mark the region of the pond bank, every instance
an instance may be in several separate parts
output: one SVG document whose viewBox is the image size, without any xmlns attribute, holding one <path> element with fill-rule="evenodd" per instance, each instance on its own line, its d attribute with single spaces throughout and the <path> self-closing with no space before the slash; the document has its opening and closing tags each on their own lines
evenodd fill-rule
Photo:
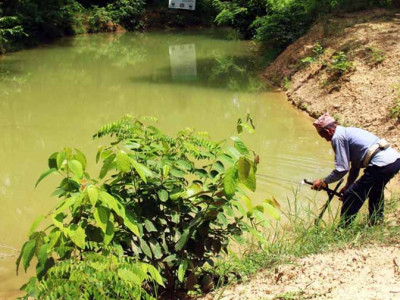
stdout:
<svg viewBox="0 0 400 300">
<path fill-rule="evenodd" d="M 400 141 L 398 131 L 399 127 L 400 97 L 400 44 L 399 40 L 400 24 L 400 11 L 372 10 L 334 16 L 324 19 L 313 26 L 308 33 L 286 49 L 267 69 L 264 75 L 272 84 L 281 86 L 285 91 L 289 101 L 315 118 L 328 110 L 341 124 L 349 126 L 359 126 L 391 141 L 396 148 L 400 147 Z"/>
</svg>

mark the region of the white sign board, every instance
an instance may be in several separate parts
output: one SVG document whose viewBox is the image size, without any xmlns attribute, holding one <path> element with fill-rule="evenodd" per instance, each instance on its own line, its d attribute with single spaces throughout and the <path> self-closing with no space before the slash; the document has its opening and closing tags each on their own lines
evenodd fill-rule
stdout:
<svg viewBox="0 0 400 300">
<path fill-rule="evenodd" d="M 169 8 L 181 9 L 194 10 L 195 10 L 195 4 L 196 0 L 169 0 Z"/>
<path fill-rule="evenodd" d="M 184 44 L 178 45 L 169 46 L 169 51 L 171 67 L 172 78 L 175 80 L 194 80 L 197 76 L 197 70 L 196 57 L 195 44 Z"/>
</svg>

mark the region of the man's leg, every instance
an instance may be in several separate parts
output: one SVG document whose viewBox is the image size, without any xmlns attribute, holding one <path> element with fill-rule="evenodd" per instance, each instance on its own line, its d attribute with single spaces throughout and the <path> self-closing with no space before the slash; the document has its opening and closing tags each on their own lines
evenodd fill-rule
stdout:
<svg viewBox="0 0 400 300">
<path fill-rule="evenodd" d="M 386 166 L 380 167 L 372 167 L 371 174 L 372 177 L 376 179 L 371 189 L 369 196 L 369 224 L 374 225 L 384 220 L 384 189 L 386 185 L 396 174 L 400 168 L 400 160 L 398 160 L 393 163 Z"/>
<path fill-rule="evenodd" d="M 343 199 L 343 203 L 341 211 L 341 218 L 339 226 L 342 227 L 347 227 L 352 223 L 356 216 L 358 212 L 367 198 L 372 186 L 373 182 L 373 178 L 371 178 L 369 171 L 367 167 L 362 177 L 348 188 L 344 194 Z"/>
</svg>

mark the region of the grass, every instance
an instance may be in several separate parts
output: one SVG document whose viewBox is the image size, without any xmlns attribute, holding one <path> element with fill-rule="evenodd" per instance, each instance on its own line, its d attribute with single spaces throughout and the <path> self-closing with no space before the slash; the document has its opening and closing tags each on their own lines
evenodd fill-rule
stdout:
<svg viewBox="0 0 400 300">
<path fill-rule="evenodd" d="M 321 226 L 313 226 L 316 217 L 315 206 L 304 207 L 295 201 L 284 214 L 287 221 L 285 225 L 278 225 L 265 235 L 267 242 L 261 244 L 253 241 L 248 242 L 244 249 L 240 251 L 240 255 L 232 253 L 218 260 L 210 272 L 219 278 L 216 287 L 225 287 L 228 283 L 237 281 L 241 282 L 246 281 L 254 274 L 262 270 L 273 270 L 277 265 L 291 262 L 294 258 L 336 250 L 360 247 L 373 244 L 384 245 L 398 245 L 400 241 L 400 226 L 382 225 L 378 226 L 367 226 L 366 213 L 361 212 L 352 227 L 345 229 L 338 229 L 336 225 L 338 220 L 338 215 L 331 208 L 326 212 L 329 220 L 320 222 Z M 386 215 L 394 215 L 398 208 L 397 202 L 400 196 L 390 198 L 385 205 Z M 299 295 L 283 294 L 274 299 L 298 299 Z M 222 295 L 224 288 L 220 292 L 216 291 L 216 295 Z"/>
</svg>

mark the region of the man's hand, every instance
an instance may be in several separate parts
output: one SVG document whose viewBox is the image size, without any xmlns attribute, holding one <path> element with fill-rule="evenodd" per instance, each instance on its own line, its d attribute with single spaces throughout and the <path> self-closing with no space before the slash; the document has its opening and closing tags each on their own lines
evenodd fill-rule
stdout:
<svg viewBox="0 0 400 300">
<path fill-rule="evenodd" d="M 322 189 L 322 188 L 326 188 L 327 186 L 327 185 L 322 179 L 318 179 L 313 181 L 313 184 L 311 188 L 315 190 L 319 190 L 318 191 Z"/>
<path fill-rule="evenodd" d="M 347 186 L 346 186 L 342 188 L 339 193 L 344 194 L 348 188 Z M 343 201 L 343 197 L 340 197 L 339 200 L 342 201 Z"/>
</svg>

